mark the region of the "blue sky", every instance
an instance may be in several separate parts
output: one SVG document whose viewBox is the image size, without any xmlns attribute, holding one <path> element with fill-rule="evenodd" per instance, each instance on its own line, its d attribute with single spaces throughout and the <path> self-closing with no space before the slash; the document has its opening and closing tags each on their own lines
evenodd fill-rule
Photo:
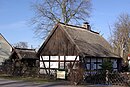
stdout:
<svg viewBox="0 0 130 87">
<path fill-rule="evenodd" d="M 112 29 L 112 25 L 116 22 L 119 15 L 123 13 L 127 13 L 130 14 L 130 0 L 92 0 L 93 8 L 92 14 L 90 20 L 90 22 L 92 26 L 95 31 L 102 32 L 99 34 L 102 34 L 104 38 L 105 37 L 108 41 L 109 35 L 110 37 L 110 32 L 109 25 L 110 25 Z"/>
<path fill-rule="evenodd" d="M 2 33 L 7 40 L 12 44 L 16 43 L 20 41 L 28 42 L 30 46 L 31 45 L 34 45 L 32 46 L 36 47 L 42 43 L 44 41 L 42 40 L 37 38 L 36 39 L 34 34 L 33 27 L 29 24 L 29 20 L 35 15 L 33 12 L 32 8 L 31 7 L 31 3 L 35 0 L 0 0 L 0 33 Z M 92 0 L 92 7 L 93 9 L 91 15 L 91 19 L 90 17 L 89 21 L 92 26 L 93 30 L 100 32 L 102 32 L 101 33 L 107 40 L 110 34 L 109 32 L 109 25 L 112 25 L 116 20 L 119 15 L 119 14 L 124 13 L 129 13 L 130 15 L 130 0 Z"/>
</svg>

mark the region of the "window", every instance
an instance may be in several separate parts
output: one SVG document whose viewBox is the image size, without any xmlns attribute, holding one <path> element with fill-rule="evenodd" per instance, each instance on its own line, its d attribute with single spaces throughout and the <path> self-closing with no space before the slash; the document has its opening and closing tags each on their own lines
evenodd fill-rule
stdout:
<svg viewBox="0 0 130 87">
<path fill-rule="evenodd" d="M 97 62 L 97 69 L 101 69 L 102 61 L 102 59 L 100 57 Z"/>
<path fill-rule="evenodd" d="M 60 69 L 64 69 L 64 62 L 60 62 Z"/>
<path fill-rule="evenodd" d="M 95 58 L 91 58 L 91 70 L 96 70 L 96 59 Z"/>
<path fill-rule="evenodd" d="M 96 64 L 93 63 L 95 62 L 91 62 L 91 70 L 95 70 L 96 68 Z"/>
<path fill-rule="evenodd" d="M 111 59 L 112 65 L 113 63 L 113 68 L 117 68 L 117 59 Z"/>
<path fill-rule="evenodd" d="M 86 64 L 87 70 L 90 70 L 90 64 Z"/>
<path fill-rule="evenodd" d="M 87 57 L 86 62 L 90 62 L 90 58 L 88 58 Z"/>
</svg>

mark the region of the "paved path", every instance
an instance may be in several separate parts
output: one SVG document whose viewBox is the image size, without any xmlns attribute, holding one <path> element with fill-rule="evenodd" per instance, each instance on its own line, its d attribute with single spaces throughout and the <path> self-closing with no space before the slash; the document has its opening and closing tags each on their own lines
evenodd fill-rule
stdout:
<svg viewBox="0 0 130 87">
<path fill-rule="evenodd" d="M 76 86 L 68 85 L 68 83 L 64 81 L 58 82 L 54 82 L 44 83 L 42 84 L 30 82 L 20 81 L 10 80 L 4 79 L 0 79 L 0 87 L 119 87 L 119 86 L 90 86 L 92 85 L 86 86 Z M 120 87 L 123 87 L 121 85 Z"/>
<path fill-rule="evenodd" d="M 31 82 L 19 81 L 10 80 L 4 79 L 0 79 L 0 87 L 39 87 L 41 84 Z"/>
<path fill-rule="evenodd" d="M 72 86 L 68 86 L 68 84 L 67 83 L 62 81 L 60 82 L 53 82 L 43 83 L 43 84 L 31 82 L 21 81 L 10 80 L 4 79 L 0 79 L 0 87 L 67 87 L 65 86 L 69 87 L 73 87 Z"/>
</svg>

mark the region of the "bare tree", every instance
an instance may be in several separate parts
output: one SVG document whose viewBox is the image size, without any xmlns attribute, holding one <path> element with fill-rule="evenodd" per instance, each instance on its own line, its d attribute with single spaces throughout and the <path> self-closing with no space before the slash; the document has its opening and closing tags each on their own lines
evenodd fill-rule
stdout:
<svg viewBox="0 0 130 87">
<path fill-rule="evenodd" d="M 87 21 L 87 19 L 90 15 L 91 7 L 91 0 L 41 0 L 37 2 L 35 2 L 35 4 L 33 6 L 35 10 L 36 16 L 32 19 L 34 24 L 36 24 L 36 29 L 35 33 L 38 35 L 42 35 L 42 37 L 46 35 L 54 25 L 55 24 L 58 22 L 62 22 L 67 24 L 68 23 L 80 24 L 82 22 Z"/>
<path fill-rule="evenodd" d="M 126 61 L 127 56 L 130 51 L 130 15 L 128 14 L 122 14 L 118 17 L 118 21 L 114 23 L 114 27 L 112 33 L 113 33 L 111 38 L 111 42 L 115 52 L 123 58 L 124 58 L 124 61 Z"/>
<path fill-rule="evenodd" d="M 19 42 L 15 44 L 14 43 L 14 47 L 21 48 L 28 48 L 28 43 L 26 42 Z"/>
</svg>

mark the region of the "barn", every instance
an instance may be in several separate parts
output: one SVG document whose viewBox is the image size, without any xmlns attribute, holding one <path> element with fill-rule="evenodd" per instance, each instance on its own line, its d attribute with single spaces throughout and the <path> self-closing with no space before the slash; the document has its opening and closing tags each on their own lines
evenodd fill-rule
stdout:
<svg viewBox="0 0 130 87">
<path fill-rule="evenodd" d="M 40 64 L 40 73 L 43 74 L 53 74 L 57 72 L 59 70 L 67 70 L 68 68 L 68 64 L 72 64 L 74 69 L 75 67 L 76 62 L 81 62 L 84 64 L 84 68 L 91 73 L 102 68 L 100 66 L 104 60 L 108 59 L 112 61 L 113 65 L 113 70 L 118 71 L 120 71 L 121 67 L 122 58 L 117 55 L 113 53 L 110 45 L 99 33 L 92 31 L 90 26 L 88 23 L 84 23 L 82 27 L 80 26 L 71 25 L 62 23 L 59 23 L 55 25 L 55 26 L 49 34 L 48 36 L 40 48 L 37 53 L 38 58 L 39 56 Z"/>
</svg>

